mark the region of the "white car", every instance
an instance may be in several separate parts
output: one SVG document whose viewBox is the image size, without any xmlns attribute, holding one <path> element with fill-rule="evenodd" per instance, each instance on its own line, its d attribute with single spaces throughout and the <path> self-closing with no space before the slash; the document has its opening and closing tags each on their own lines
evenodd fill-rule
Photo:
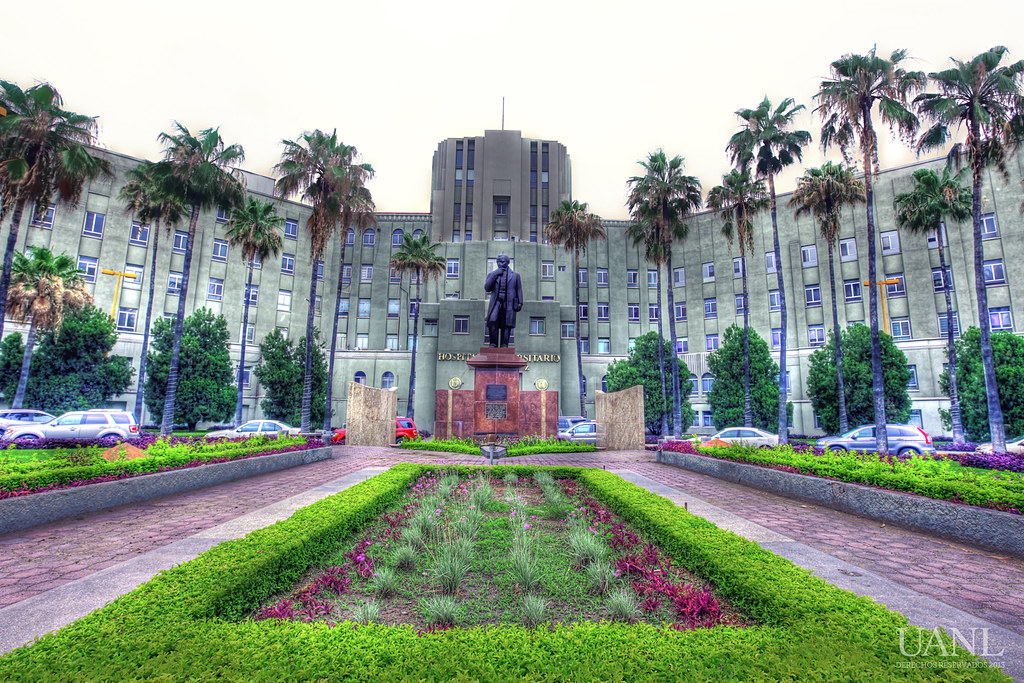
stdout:
<svg viewBox="0 0 1024 683">
<path fill-rule="evenodd" d="M 43 424 L 48 423 L 53 420 L 55 416 L 45 412 L 37 410 L 23 409 L 9 409 L 0 412 L 0 429 L 6 430 L 7 428 L 35 424 Z"/>
<path fill-rule="evenodd" d="M 210 440 L 220 438 L 246 438 L 259 435 L 275 438 L 281 435 L 296 436 L 300 434 L 300 429 L 291 427 L 283 423 L 270 420 L 254 420 L 245 423 L 237 428 L 213 431 L 206 434 L 205 439 Z"/>
<path fill-rule="evenodd" d="M 704 441 L 702 446 L 716 440 L 727 442 L 733 445 L 741 445 L 757 447 L 772 447 L 780 445 L 778 435 L 754 428 L 742 427 L 733 427 L 721 430 Z"/>
<path fill-rule="evenodd" d="M 1006 453 L 1024 454 L 1024 437 L 1018 437 L 1020 438 L 1006 440 Z M 978 445 L 975 452 L 984 453 L 993 453 L 993 444 L 989 442 Z"/>
</svg>

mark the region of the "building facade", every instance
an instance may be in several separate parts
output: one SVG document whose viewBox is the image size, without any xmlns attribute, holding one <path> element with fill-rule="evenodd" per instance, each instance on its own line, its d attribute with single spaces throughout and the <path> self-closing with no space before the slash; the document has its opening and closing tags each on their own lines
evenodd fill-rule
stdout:
<svg viewBox="0 0 1024 683">
<path fill-rule="evenodd" d="M 576 273 L 571 255 L 543 242 L 543 226 L 562 200 L 571 198 L 571 164 L 566 148 L 557 141 L 524 139 L 518 131 L 487 131 L 481 136 L 441 141 L 433 157 L 431 213 L 378 213 L 375 229 L 339 236 L 329 245 L 322 268 L 311 263 L 305 226 L 310 207 L 273 197 L 273 179 L 246 172 L 247 193 L 275 202 L 285 222 L 282 254 L 256 269 L 247 330 L 241 324 L 246 271 L 239 248 L 227 244 L 224 213 L 215 211 L 199 217 L 186 309 L 205 307 L 225 316 L 234 336 L 233 357 L 250 369 L 259 363 L 259 342 L 276 327 L 295 340 L 304 334 L 310 278 L 318 277 L 315 319 L 323 339 L 329 339 L 337 316 L 338 334 L 334 378 L 334 423 L 344 423 L 349 380 L 398 390 L 400 414 L 406 409 L 417 284 L 391 270 L 388 264 L 404 233 L 429 234 L 447 263 L 445 277 L 420 284 L 420 323 L 415 414 L 420 429 L 434 430 L 434 392 L 455 385 L 471 390 L 473 374 L 464 362 L 484 345 L 485 278 L 499 254 L 507 254 L 522 278 L 526 303 L 518 318 L 514 347 L 530 364 L 522 373 L 523 389 L 543 379 L 560 394 L 561 414 L 579 413 L 573 288 L 579 288 L 583 363 L 589 414 L 610 362 L 627 357 L 633 339 L 671 319 L 658 297 L 658 273 L 627 236 L 627 220 L 604 220 L 608 240 L 591 244 Z M 774 263 L 770 217 L 761 213 L 756 220 L 754 253 L 743 260 L 720 234 L 720 221 L 708 211 L 691 218 L 689 238 L 673 248 L 674 273 L 661 275 L 674 290 L 679 355 L 689 367 L 696 432 L 713 431 L 706 396 L 712 382 L 705 360 L 729 325 L 742 325 L 741 273 L 748 273 L 751 326 L 777 349 L 780 318 L 775 268 L 783 268 L 788 306 L 788 385 L 795 409 L 792 433 L 820 434 L 805 389 L 809 355 L 824 343 L 832 321 L 827 252 L 813 217 L 795 219 L 784 193 L 777 204 L 783 262 Z M 114 310 L 121 337 L 114 352 L 129 356 L 138 369 L 149 277 L 158 284 L 153 316 L 173 316 L 177 308 L 187 227 L 159 235 L 133 219 L 116 197 L 136 159 L 105 151 L 115 168 L 115 177 L 91 182 L 77 208 L 37 207 L 22 226 L 18 248 L 40 245 L 76 256 L 99 307 Z M 921 166 L 942 167 L 941 159 L 884 171 L 875 181 L 875 212 L 879 277 L 899 281 L 884 288 L 887 325 L 911 365 L 912 420 L 934 435 L 942 432 L 938 409 L 949 407 L 937 381 L 945 363 L 945 311 L 935 236 L 915 236 L 895 230 L 893 196 L 913 189 L 912 172 Z M 982 191 L 985 271 L 993 329 L 1012 329 L 1024 313 L 1015 292 L 1024 286 L 1024 274 L 1012 264 L 1024 262 L 1024 221 L 1021 216 L 1024 152 L 1008 163 L 1009 178 L 988 171 Z M 841 326 L 867 321 L 865 211 L 860 207 L 845 210 L 836 256 L 838 306 Z M 971 224 L 945 225 L 958 328 L 977 324 Z M 259 417 L 262 392 L 254 375 L 247 373 L 245 417 Z M 114 306 L 115 278 L 101 273 L 103 268 L 137 273 L 136 280 L 126 280 Z M 113 400 L 114 406 L 135 407 L 133 390 Z M 245 359 L 238 359 L 242 334 L 248 339 Z M 344 284 L 341 298 L 335 296 L 340 267 Z M 153 248 L 159 249 L 155 273 L 150 268 Z M 344 263 L 339 262 L 341 239 L 345 240 Z"/>
</svg>

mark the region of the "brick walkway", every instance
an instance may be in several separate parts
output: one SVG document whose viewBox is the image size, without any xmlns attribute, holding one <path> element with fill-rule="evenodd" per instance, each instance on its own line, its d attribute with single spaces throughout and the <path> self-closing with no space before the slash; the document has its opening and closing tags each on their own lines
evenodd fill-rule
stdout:
<svg viewBox="0 0 1024 683">
<path fill-rule="evenodd" d="M 885 577 L 925 595 L 1024 635 L 1024 562 L 832 510 L 809 505 L 656 463 L 651 452 L 628 452 L 531 456 L 509 461 L 524 464 L 589 466 L 632 471 L 666 485 L 694 492 L 709 503 L 845 561 Z M 382 448 L 336 447 L 334 459 L 258 476 L 205 489 L 85 515 L 0 536 L 0 608 L 9 605 L 240 516 L 365 467 L 387 466 L 404 461 L 481 464 L 480 457 L 421 453 Z"/>
</svg>

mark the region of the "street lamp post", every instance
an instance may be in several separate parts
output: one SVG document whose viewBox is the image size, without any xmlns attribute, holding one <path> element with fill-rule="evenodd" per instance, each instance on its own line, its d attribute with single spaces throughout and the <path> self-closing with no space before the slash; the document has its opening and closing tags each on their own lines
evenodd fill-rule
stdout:
<svg viewBox="0 0 1024 683">
<path fill-rule="evenodd" d="M 887 333 L 888 334 L 892 335 L 892 329 L 890 331 L 887 316 L 887 308 L 885 302 L 885 291 L 884 286 L 888 285 L 899 284 L 899 278 L 892 278 L 872 283 L 869 281 L 865 281 L 862 283 L 866 286 L 877 285 L 879 288 L 880 297 L 883 319 L 883 326 Z"/>
<path fill-rule="evenodd" d="M 122 272 L 104 268 L 100 270 L 102 274 L 114 275 L 117 276 L 115 291 L 111 313 L 111 318 L 115 320 L 118 300 L 122 279 L 126 277 L 128 278 L 135 279 L 139 276 L 135 273 Z"/>
</svg>

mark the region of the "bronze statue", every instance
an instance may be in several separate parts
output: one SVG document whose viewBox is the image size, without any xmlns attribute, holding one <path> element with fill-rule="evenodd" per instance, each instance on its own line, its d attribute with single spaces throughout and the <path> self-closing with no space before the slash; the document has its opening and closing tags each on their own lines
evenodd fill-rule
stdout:
<svg viewBox="0 0 1024 683">
<path fill-rule="evenodd" d="M 511 330 L 515 328 L 517 312 L 523 307 L 523 291 L 520 276 L 509 268 L 510 258 L 503 254 L 497 257 L 497 268 L 486 277 L 484 290 L 491 293 L 486 318 L 486 325 L 491 347 L 508 348 Z"/>
</svg>

